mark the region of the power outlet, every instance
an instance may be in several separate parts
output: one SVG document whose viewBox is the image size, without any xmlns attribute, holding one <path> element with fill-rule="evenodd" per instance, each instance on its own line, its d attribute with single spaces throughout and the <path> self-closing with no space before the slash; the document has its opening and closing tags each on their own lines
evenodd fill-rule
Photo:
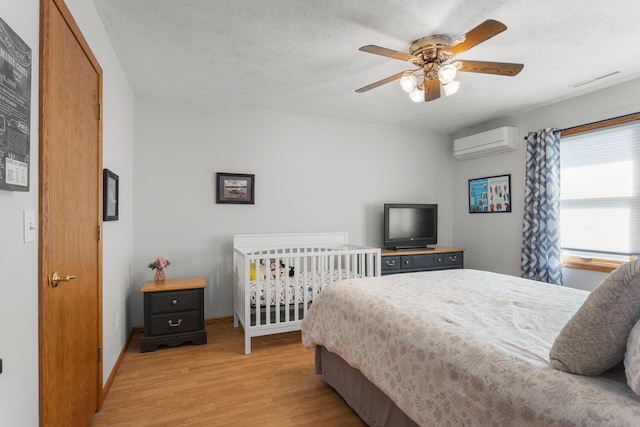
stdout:
<svg viewBox="0 0 640 427">
<path fill-rule="evenodd" d="M 115 321 L 115 327 L 116 331 L 118 331 L 120 327 L 121 316 L 119 311 L 118 313 L 117 311 Z"/>
</svg>

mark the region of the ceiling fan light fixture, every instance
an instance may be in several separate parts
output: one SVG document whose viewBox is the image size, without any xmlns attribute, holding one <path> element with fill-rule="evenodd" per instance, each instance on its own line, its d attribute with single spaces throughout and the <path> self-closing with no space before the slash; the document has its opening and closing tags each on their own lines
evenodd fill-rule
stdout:
<svg viewBox="0 0 640 427">
<path fill-rule="evenodd" d="M 456 76 L 457 71 L 457 67 L 455 65 L 449 64 L 443 66 L 439 68 L 438 73 L 439 79 L 440 79 L 442 83 L 448 83 L 454 80 Z"/>
<path fill-rule="evenodd" d="M 414 90 L 409 93 L 409 96 L 412 101 L 417 103 L 418 102 L 425 102 L 424 86 L 417 86 Z"/>
<path fill-rule="evenodd" d="M 411 93 L 417 86 L 418 79 L 417 78 L 413 73 L 409 72 L 407 72 L 402 76 L 400 80 L 400 84 L 403 90 L 407 93 Z"/>
<path fill-rule="evenodd" d="M 443 84 L 443 89 L 445 93 L 446 96 L 449 96 L 455 94 L 458 90 L 460 86 L 460 82 L 458 81 L 453 80 Z"/>
<path fill-rule="evenodd" d="M 433 101 L 440 98 L 442 92 L 449 96 L 457 92 L 461 83 L 455 80 L 458 71 L 506 76 L 516 76 L 523 68 L 525 64 L 485 61 L 477 61 L 453 59 L 460 54 L 484 42 L 506 30 L 506 25 L 493 19 L 487 19 L 461 36 L 453 40 L 449 36 L 441 35 L 433 35 L 420 38 L 410 44 L 408 53 L 394 50 L 375 45 L 362 46 L 359 50 L 365 52 L 411 63 L 417 69 L 401 71 L 389 77 L 359 88 L 355 92 L 362 93 L 399 79 L 402 90 L 409 94 L 411 100 L 415 102 Z"/>
</svg>

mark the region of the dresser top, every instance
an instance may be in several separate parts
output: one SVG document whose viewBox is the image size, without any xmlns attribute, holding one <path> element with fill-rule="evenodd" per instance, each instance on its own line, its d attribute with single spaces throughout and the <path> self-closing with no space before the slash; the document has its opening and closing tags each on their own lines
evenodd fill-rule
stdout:
<svg viewBox="0 0 640 427">
<path fill-rule="evenodd" d="M 441 253 L 460 252 L 464 252 L 464 248 L 454 247 L 437 246 L 429 249 L 424 248 L 408 249 L 392 250 L 386 249 L 382 249 L 381 256 L 397 256 L 408 255 L 431 254 Z"/>
<path fill-rule="evenodd" d="M 180 290 L 190 289 L 205 288 L 206 284 L 204 277 L 193 277 L 187 278 L 168 279 L 162 282 L 156 282 L 153 280 L 146 281 L 140 292 L 156 292 Z"/>
</svg>

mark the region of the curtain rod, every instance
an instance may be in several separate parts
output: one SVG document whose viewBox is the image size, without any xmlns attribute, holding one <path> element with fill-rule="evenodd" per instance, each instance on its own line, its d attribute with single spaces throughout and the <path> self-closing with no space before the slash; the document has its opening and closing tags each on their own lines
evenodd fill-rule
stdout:
<svg viewBox="0 0 640 427">
<path fill-rule="evenodd" d="M 589 130 L 597 129 L 602 127 L 614 125 L 621 124 L 633 121 L 640 120 L 640 112 L 625 115 L 589 123 L 566 128 L 562 129 L 556 129 L 553 133 L 559 133 L 572 134 L 581 132 Z M 522 139 L 527 139 L 527 136 Z"/>
</svg>

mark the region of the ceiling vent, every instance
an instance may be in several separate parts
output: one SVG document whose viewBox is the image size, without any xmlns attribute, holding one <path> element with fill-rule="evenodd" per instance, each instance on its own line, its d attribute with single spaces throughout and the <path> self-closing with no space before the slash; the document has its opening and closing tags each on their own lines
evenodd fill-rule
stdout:
<svg viewBox="0 0 640 427">
<path fill-rule="evenodd" d="M 519 128 L 515 127 L 502 127 L 496 129 L 454 140 L 454 155 L 457 159 L 464 160 L 516 150 L 518 149 L 520 143 L 519 132 Z"/>
</svg>

